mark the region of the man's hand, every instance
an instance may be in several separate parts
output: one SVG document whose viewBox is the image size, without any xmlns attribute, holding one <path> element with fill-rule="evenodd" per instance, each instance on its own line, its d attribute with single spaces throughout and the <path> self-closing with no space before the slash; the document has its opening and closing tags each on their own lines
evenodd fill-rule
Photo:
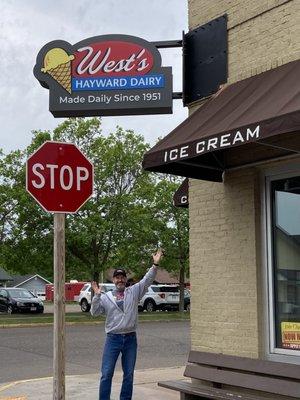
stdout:
<svg viewBox="0 0 300 400">
<path fill-rule="evenodd" d="M 91 281 L 91 286 L 93 291 L 94 291 L 95 294 L 100 294 L 101 292 L 101 286 L 98 286 L 97 282 L 93 281 L 92 283 Z"/>
<path fill-rule="evenodd" d="M 153 263 L 155 264 L 159 264 L 162 256 L 163 256 L 163 251 L 162 249 L 158 249 L 158 251 L 154 254 L 152 255 L 153 259 Z"/>
</svg>

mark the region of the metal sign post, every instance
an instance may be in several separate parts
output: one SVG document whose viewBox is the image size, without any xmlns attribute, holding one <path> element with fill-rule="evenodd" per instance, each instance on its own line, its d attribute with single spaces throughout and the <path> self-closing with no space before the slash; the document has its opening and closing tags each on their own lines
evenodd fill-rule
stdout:
<svg viewBox="0 0 300 400">
<path fill-rule="evenodd" d="M 54 328 L 53 333 L 54 337 L 53 354 L 53 400 L 65 400 L 65 213 L 55 213 L 54 216 Z"/>
</svg>

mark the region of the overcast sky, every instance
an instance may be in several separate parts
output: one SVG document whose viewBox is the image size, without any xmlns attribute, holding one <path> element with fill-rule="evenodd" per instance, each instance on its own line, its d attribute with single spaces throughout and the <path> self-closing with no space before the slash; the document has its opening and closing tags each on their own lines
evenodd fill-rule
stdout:
<svg viewBox="0 0 300 400">
<path fill-rule="evenodd" d="M 187 32 L 187 0 L 40 0 L 1 0 L 0 31 L 0 96 L 1 100 L 0 113 L 1 140 L 0 147 L 6 151 L 25 148 L 31 141 L 31 131 L 37 129 L 54 129 L 63 119 L 54 118 L 48 110 L 49 91 L 41 86 L 32 73 L 37 54 L 43 45 L 53 40 L 61 39 L 73 44 L 89 37 L 106 34 L 126 34 L 140 37 L 150 41 L 175 40 L 181 39 L 183 29 Z M 158 137 L 164 136 L 177 126 L 187 115 L 187 109 L 183 108 L 181 100 L 173 100 L 173 114 L 123 117 L 102 117 L 103 131 L 106 135 L 118 125 L 126 129 L 132 129 L 144 135 L 146 141 L 154 144 Z M 167 50 L 161 50 L 163 66 L 173 66 L 173 91 L 182 91 L 181 68 L 182 64 L 181 47 Z"/>
</svg>

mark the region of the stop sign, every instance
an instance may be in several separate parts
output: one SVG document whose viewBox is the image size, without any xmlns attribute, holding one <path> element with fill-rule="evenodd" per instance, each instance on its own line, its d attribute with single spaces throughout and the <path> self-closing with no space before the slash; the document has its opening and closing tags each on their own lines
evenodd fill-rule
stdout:
<svg viewBox="0 0 300 400">
<path fill-rule="evenodd" d="M 26 164 L 26 189 L 43 208 L 49 212 L 55 212 L 74 213 L 91 197 L 93 190 L 93 165 L 84 155 L 76 145 L 67 143 L 53 142 L 47 141 L 38 150 L 29 157 Z"/>
</svg>

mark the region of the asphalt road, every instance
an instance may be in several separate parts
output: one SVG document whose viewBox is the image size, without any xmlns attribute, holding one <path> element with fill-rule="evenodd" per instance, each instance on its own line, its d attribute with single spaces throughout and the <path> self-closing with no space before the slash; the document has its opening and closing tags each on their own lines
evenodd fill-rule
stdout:
<svg viewBox="0 0 300 400">
<path fill-rule="evenodd" d="M 16 328 L 0 329 L 0 383 L 41 377 L 52 376 L 53 335 L 51 326 L 44 327 Z M 140 322 L 138 336 L 139 350 L 136 369 L 157 368 L 172 366 L 181 366 L 185 364 L 190 346 L 190 336 L 189 321 L 161 322 Z M 66 375 L 97 373 L 99 369 L 102 348 L 105 337 L 103 325 L 75 325 L 66 327 Z M 117 369 L 121 368 L 118 360 Z"/>
</svg>

